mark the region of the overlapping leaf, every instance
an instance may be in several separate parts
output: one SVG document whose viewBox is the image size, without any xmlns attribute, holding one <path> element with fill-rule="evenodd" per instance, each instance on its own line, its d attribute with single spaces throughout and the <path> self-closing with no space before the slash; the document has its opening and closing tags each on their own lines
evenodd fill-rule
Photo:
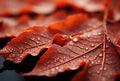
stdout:
<svg viewBox="0 0 120 81">
<path fill-rule="evenodd" d="M 0 54 L 7 60 L 9 60 L 15 63 L 15 69 L 19 69 L 22 64 L 28 55 L 35 59 L 37 57 L 32 67 L 32 71 L 23 74 L 25 76 L 45 76 L 49 77 L 54 76 L 54 78 L 57 74 L 75 70 L 82 69 L 71 78 L 71 81 L 119 81 L 120 71 L 120 58 L 119 54 L 120 48 L 120 25 L 118 21 L 120 20 L 119 13 L 119 6 L 120 2 L 119 0 L 115 0 L 112 2 L 108 0 L 70 0 L 51 0 L 53 1 L 45 0 L 29 0 L 18 2 L 20 1 L 13 1 L 12 3 L 6 0 L 0 0 L 2 6 L 0 7 L 1 11 L 0 12 L 0 16 L 9 16 L 13 18 L 7 18 L 1 17 L 1 19 L 5 21 L 0 21 Z M 102 24 L 101 19 L 103 19 L 104 12 L 107 7 L 108 14 L 105 13 L 103 25 Z M 7 41 L 7 45 L 1 44 L 1 42 L 4 42 Z M 39 24 L 41 26 L 35 26 Z M 41 15 L 39 16 L 35 14 Z M 22 15 L 27 14 L 24 16 Z M 50 14 L 53 13 L 53 15 Z M 74 14 L 75 15 L 69 15 Z"/>
</svg>

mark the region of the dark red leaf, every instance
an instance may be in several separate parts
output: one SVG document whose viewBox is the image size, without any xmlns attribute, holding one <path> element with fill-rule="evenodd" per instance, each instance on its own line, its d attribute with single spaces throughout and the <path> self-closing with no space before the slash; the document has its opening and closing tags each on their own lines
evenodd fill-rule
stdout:
<svg viewBox="0 0 120 81">
<path fill-rule="evenodd" d="M 110 41 L 106 39 L 106 35 L 103 33 L 102 26 L 95 26 L 97 27 L 93 27 L 89 28 L 86 30 L 79 33 L 77 33 L 73 35 L 71 35 L 70 39 L 71 39 L 67 44 L 63 46 L 55 45 L 55 44 L 50 47 L 40 59 L 37 63 L 35 67 L 31 72 L 23 74 L 29 76 L 33 75 L 36 76 L 44 76 L 42 75 L 51 76 L 55 76 L 57 73 L 66 71 L 67 70 L 73 70 L 77 69 L 82 66 L 83 62 L 88 62 L 89 60 L 88 71 L 85 73 L 88 75 L 85 75 L 84 81 L 105 81 L 109 80 L 110 81 L 114 81 L 114 78 L 116 75 L 118 71 L 119 73 L 120 69 L 120 62 L 119 64 L 120 59 L 119 56 L 114 47 L 110 42 Z"/>
<path fill-rule="evenodd" d="M 50 40 L 53 35 L 50 33 L 49 32 L 45 27 L 36 26 L 32 26 L 34 27 L 31 27 L 23 31 L 18 37 L 11 40 L 12 41 L 8 43 L 0 52 L 1 55 L 2 53 L 2 55 L 6 60 L 10 60 L 15 62 L 16 63 L 23 61 L 21 60 L 23 59 L 28 55 L 30 54 L 34 56 L 37 56 L 40 52 L 41 51 L 45 48 L 47 48 L 51 45 L 48 43 L 52 42 Z"/>
<path fill-rule="evenodd" d="M 42 26 L 45 25 L 46 26 L 51 23 L 63 20 L 67 15 L 69 15 L 67 12 L 63 11 L 60 11 L 56 12 L 53 14 L 49 16 L 41 16 L 41 15 L 38 17 L 34 19 L 31 19 L 29 16 L 25 15 L 22 16 L 16 19 L 17 18 L 10 18 L 2 17 L 0 18 L 2 23 L 1 22 L 0 31 L 0 38 L 4 38 L 17 37 L 21 32 L 22 34 L 22 31 L 26 28 L 31 26 L 38 25 Z"/>
<path fill-rule="evenodd" d="M 44 48 L 48 48 L 52 43 L 53 42 L 54 42 L 59 45 L 63 45 L 67 43 L 65 41 L 60 42 L 60 41 L 58 42 L 55 37 L 53 41 L 52 42 L 53 33 L 51 33 L 52 30 L 45 28 L 47 27 L 34 26 L 36 27 L 29 28 L 27 29 L 23 32 L 17 37 L 10 41 L 0 52 L 5 58 L 5 59 L 10 60 L 16 63 L 20 62 L 29 54 L 33 55 L 34 56 L 38 55 L 40 51 Z M 83 20 L 83 22 L 81 18 L 82 16 L 81 14 L 79 18 L 79 14 L 77 15 L 70 16 L 69 15 L 68 19 L 64 22 L 67 23 L 65 22 L 70 22 L 70 24 L 67 24 L 65 28 L 68 28 L 61 31 L 66 31 L 67 34 L 77 32 L 79 32 L 87 29 L 92 27 L 92 28 L 99 27 L 102 25 L 101 22 L 96 19 L 91 19 L 87 21 L 85 20 L 87 19 Z M 74 18 L 76 18 L 76 16 L 80 19 L 78 21 Z M 69 18 L 70 17 L 70 19 L 73 19 L 73 21 L 69 20 Z M 13 58 L 13 56 L 15 57 L 17 58 Z M 71 26 L 68 25 L 72 24 L 71 25 Z M 95 24 L 94 25 L 94 26 L 91 25 Z M 40 38 L 40 40 L 37 39 Z M 48 43 L 51 42 L 50 44 Z M 86 14 L 85 17 L 86 18 Z M 75 25 L 76 27 L 74 27 Z M 76 29 L 77 28 L 77 31 Z"/>
<path fill-rule="evenodd" d="M 65 7 L 63 6 L 70 5 L 72 7 L 74 8 L 72 9 L 79 10 L 84 9 L 85 11 L 90 12 L 103 11 L 105 8 L 106 7 L 105 4 L 107 4 L 111 1 L 109 0 L 110 1 L 106 0 L 59 0 L 58 6 L 61 7 Z"/>
<path fill-rule="evenodd" d="M 117 48 L 120 53 L 120 23 L 110 23 L 112 24 L 108 24 L 107 28 L 106 32 L 107 31 L 108 36 L 113 44 L 117 47 Z"/>
<path fill-rule="evenodd" d="M 52 1 L 46 0 L 34 0 L 36 1 L 32 0 L 19 0 L 21 1 L 17 0 L 0 0 L 0 6 L 1 4 L 0 9 L 0 15 L 3 16 L 15 15 L 24 14 L 31 13 L 44 14 L 48 14 L 53 12 L 56 8 L 56 0 L 50 0 Z"/>
</svg>

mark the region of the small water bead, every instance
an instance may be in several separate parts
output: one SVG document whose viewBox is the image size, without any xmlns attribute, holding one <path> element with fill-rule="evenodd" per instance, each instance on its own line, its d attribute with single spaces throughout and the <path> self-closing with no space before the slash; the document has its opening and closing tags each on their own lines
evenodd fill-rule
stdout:
<svg viewBox="0 0 120 81">
<path fill-rule="evenodd" d="M 99 32 L 98 31 L 98 35 L 101 35 L 103 33 Z"/>
<path fill-rule="evenodd" d="M 86 58 L 85 54 L 83 57 Z"/>
<path fill-rule="evenodd" d="M 39 42 L 40 38 L 40 37 L 38 37 L 37 39 Z"/>
<path fill-rule="evenodd" d="M 88 50 L 90 48 L 87 47 L 84 49 Z"/>
<path fill-rule="evenodd" d="M 104 78 L 103 76 L 101 81 L 107 81 L 105 77 Z"/>
<path fill-rule="evenodd" d="M 73 42 L 77 42 L 78 40 L 78 38 L 73 38 L 73 40 L 72 38 Z"/>
<path fill-rule="evenodd" d="M 102 53 L 98 55 L 101 57 L 104 55 Z"/>
<path fill-rule="evenodd" d="M 12 54 L 8 57 L 13 57 L 14 59 L 15 55 L 16 54 Z"/>
<path fill-rule="evenodd" d="M 106 71 L 108 69 L 104 67 L 103 71 L 104 69 Z"/>
<path fill-rule="evenodd" d="M 94 61 L 91 61 L 91 64 L 94 64 Z"/>
<path fill-rule="evenodd" d="M 102 67 L 100 67 L 100 70 L 102 70 Z"/>
<path fill-rule="evenodd" d="M 64 34 L 64 35 L 61 36 L 66 37 L 68 36 Z"/>
<path fill-rule="evenodd" d="M 92 44 L 91 43 L 91 47 L 94 47 L 96 45 Z"/>
<path fill-rule="evenodd" d="M 20 54 L 24 52 L 22 51 L 21 49 L 19 52 Z"/>
<path fill-rule="evenodd" d="M 32 39 L 31 37 L 31 40 L 35 40 L 34 36 Z"/>
<path fill-rule="evenodd" d="M 100 63 L 102 61 L 99 60 L 96 62 Z"/>
<path fill-rule="evenodd" d="M 97 73 L 99 74 L 100 72 L 98 69 Z"/>
<path fill-rule="evenodd" d="M 107 46 L 106 44 L 106 48 L 109 48 L 108 44 Z"/>
<path fill-rule="evenodd" d="M 83 46 L 80 47 L 83 49 Z"/>
<path fill-rule="evenodd" d="M 72 39 L 72 36 L 69 36 L 70 39 Z"/>
<path fill-rule="evenodd" d="M 60 69 L 58 68 L 60 67 L 55 67 L 56 70 Z"/>
</svg>

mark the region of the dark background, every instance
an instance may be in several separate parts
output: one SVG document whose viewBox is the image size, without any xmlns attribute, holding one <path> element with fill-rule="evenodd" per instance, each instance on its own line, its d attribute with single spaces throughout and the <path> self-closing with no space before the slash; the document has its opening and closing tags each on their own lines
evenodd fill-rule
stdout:
<svg viewBox="0 0 120 81">
<path fill-rule="evenodd" d="M 25 81 L 23 77 L 19 74 L 17 73 L 13 70 L 5 70 L 7 71 L 2 71 L 4 72 L 0 73 L 0 81 Z M 3 60 L 2 56 L 0 56 L 0 70 L 3 66 L 4 58 Z"/>
</svg>

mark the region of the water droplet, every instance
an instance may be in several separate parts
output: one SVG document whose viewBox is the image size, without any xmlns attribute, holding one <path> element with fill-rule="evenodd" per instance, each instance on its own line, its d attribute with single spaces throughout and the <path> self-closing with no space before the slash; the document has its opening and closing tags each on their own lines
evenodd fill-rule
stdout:
<svg viewBox="0 0 120 81">
<path fill-rule="evenodd" d="M 61 36 L 66 37 L 68 36 L 64 34 L 64 35 Z"/>
<path fill-rule="evenodd" d="M 94 47 L 96 45 L 92 44 L 91 43 L 91 47 Z"/>
<path fill-rule="evenodd" d="M 106 48 L 109 48 L 108 44 L 107 46 L 106 44 Z"/>
<path fill-rule="evenodd" d="M 83 46 L 80 47 L 83 49 Z"/>
<path fill-rule="evenodd" d="M 72 39 L 72 36 L 69 36 L 70 39 Z"/>
<path fill-rule="evenodd" d="M 106 70 L 108 69 L 104 67 L 104 70 Z"/>
<path fill-rule="evenodd" d="M 54 69 L 58 70 L 60 68 L 57 67 Z"/>
<path fill-rule="evenodd" d="M 108 42 L 111 42 L 110 38 L 108 36 L 107 38 Z"/>
<path fill-rule="evenodd" d="M 21 55 L 18 57 L 22 58 L 24 56 Z"/>
<path fill-rule="evenodd" d="M 38 37 L 38 42 L 40 39 L 40 37 Z"/>
<path fill-rule="evenodd" d="M 35 38 L 31 38 L 31 40 L 35 40 Z"/>
<path fill-rule="evenodd" d="M 20 54 L 24 52 L 22 51 L 21 49 L 19 52 Z"/>
<path fill-rule="evenodd" d="M 15 58 L 15 62 L 16 61 L 20 62 L 22 60 L 19 58 Z"/>
<path fill-rule="evenodd" d="M 15 57 L 15 54 L 11 54 L 10 57 Z"/>
<path fill-rule="evenodd" d="M 101 35 L 103 33 L 99 32 L 98 31 L 98 35 Z"/>
<path fill-rule="evenodd" d="M 78 38 L 73 38 L 73 42 L 77 42 L 78 40 Z"/>
<path fill-rule="evenodd" d="M 97 72 L 98 73 L 100 73 L 99 69 Z"/>
<path fill-rule="evenodd" d="M 106 81 L 106 78 L 104 77 L 103 76 L 101 81 Z"/>
<path fill-rule="evenodd" d="M 83 57 L 86 58 L 85 54 Z"/>
<path fill-rule="evenodd" d="M 98 63 L 100 63 L 100 60 L 98 60 Z"/>
<path fill-rule="evenodd" d="M 86 36 L 89 38 L 90 38 L 90 35 Z"/>
<path fill-rule="evenodd" d="M 84 49 L 88 50 L 90 48 L 87 47 Z"/>
<path fill-rule="evenodd" d="M 52 72 L 56 71 L 54 70 L 56 69 L 51 69 Z"/>
<path fill-rule="evenodd" d="M 98 55 L 101 57 L 104 55 L 102 53 Z"/>
<path fill-rule="evenodd" d="M 91 61 L 91 64 L 94 64 L 94 61 Z"/>
<path fill-rule="evenodd" d="M 100 67 L 100 70 L 102 70 L 102 67 Z"/>
</svg>

